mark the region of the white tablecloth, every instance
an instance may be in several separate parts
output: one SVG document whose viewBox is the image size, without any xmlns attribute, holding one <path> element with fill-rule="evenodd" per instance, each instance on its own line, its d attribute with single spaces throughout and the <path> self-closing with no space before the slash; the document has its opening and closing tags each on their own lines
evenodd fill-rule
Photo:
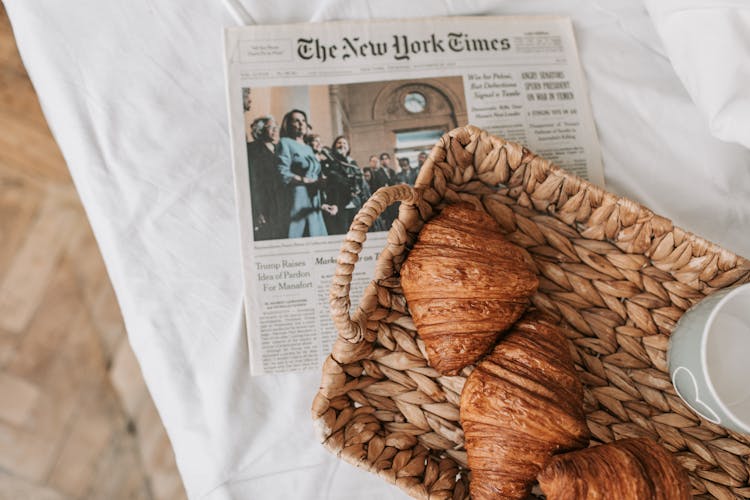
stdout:
<svg viewBox="0 0 750 500">
<path fill-rule="evenodd" d="M 318 372 L 249 378 L 243 318 L 239 241 L 232 184 L 224 91 L 221 28 L 237 24 L 220 0 L 116 1 L 5 0 L 20 50 L 52 130 L 63 151 L 105 259 L 136 355 L 174 446 L 178 463 L 190 498 L 280 499 L 295 498 L 386 499 L 403 497 L 396 488 L 329 455 L 315 440 L 309 414 L 310 402 L 319 384 Z M 631 0 L 587 1 L 385 1 L 263 2 L 246 0 L 245 6 L 255 23 L 272 23 L 343 18 L 477 14 L 560 14 L 572 16 L 602 148 L 607 189 L 641 202 L 681 226 L 744 255 L 750 255 L 750 150 L 750 125 L 749 14 L 743 2 L 649 1 L 649 8 Z"/>
</svg>

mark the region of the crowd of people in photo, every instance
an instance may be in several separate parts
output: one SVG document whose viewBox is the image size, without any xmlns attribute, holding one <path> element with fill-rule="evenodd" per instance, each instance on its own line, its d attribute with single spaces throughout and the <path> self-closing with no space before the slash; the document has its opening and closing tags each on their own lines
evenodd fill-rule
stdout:
<svg viewBox="0 0 750 500">
<path fill-rule="evenodd" d="M 255 241 L 264 240 L 345 234 L 362 205 L 379 188 L 403 183 L 413 185 L 427 156 L 426 152 L 419 152 L 417 165 L 412 166 L 408 158 L 393 159 L 388 152 L 369 156 L 368 166 L 360 167 L 352 157 L 349 139 L 343 135 L 336 137 L 329 148 L 320 136 L 314 132 L 305 111 L 294 109 L 285 114 L 279 126 L 272 116 L 257 117 L 251 124 L 252 142 L 247 143 L 247 150 Z M 398 215 L 398 206 L 393 204 L 374 222 L 373 231 L 387 230 Z"/>
</svg>

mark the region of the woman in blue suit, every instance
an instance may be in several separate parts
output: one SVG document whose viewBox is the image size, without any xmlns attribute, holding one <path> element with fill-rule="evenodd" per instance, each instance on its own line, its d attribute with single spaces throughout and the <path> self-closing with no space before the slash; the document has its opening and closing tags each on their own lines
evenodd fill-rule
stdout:
<svg viewBox="0 0 750 500">
<path fill-rule="evenodd" d="M 297 109 L 293 109 L 286 114 L 282 121 L 280 133 L 281 137 L 276 150 L 276 165 L 284 183 L 289 190 L 291 205 L 288 238 L 297 238 L 307 236 L 327 236 L 327 232 L 321 210 L 332 208 L 322 204 L 319 183 L 321 172 L 321 165 L 312 148 L 304 143 L 304 137 L 308 130 L 308 122 L 306 113 Z"/>
</svg>

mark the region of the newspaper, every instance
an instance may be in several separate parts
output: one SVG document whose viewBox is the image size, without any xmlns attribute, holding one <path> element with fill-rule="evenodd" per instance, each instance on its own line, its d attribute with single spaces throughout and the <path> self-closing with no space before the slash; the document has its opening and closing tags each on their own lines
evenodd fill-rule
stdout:
<svg viewBox="0 0 750 500">
<path fill-rule="evenodd" d="M 379 186 L 413 182 L 432 145 L 448 130 L 470 123 L 509 140 L 520 142 L 562 167 L 603 186 L 601 156 L 571 24 L 567 17 L 538 17 L 468 17 L 320 23 L 232 28 L 225 32 L 226 71 L 235 186 L 242 245 L 246 316 L 252 375 L 318 369 L 337 335 L 328 313 L 328 292 L 341 242 L 358 208 Z M 380 217 L 369 233 L 354 273 L 351 297 L 355 306 L 373 272 L 378 251 L 385 246 L 386 230 L 397 213 L 395 206 Z"/>
</svg>

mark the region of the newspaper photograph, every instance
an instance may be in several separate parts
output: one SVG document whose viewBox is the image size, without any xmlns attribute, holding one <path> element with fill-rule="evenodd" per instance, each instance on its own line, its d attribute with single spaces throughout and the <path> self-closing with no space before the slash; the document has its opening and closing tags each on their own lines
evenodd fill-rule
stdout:
<svg viewBox="0 0 750 500">
<path fill-rule="evenodd" d="M 413 185 L 430 150 L 445 132 L 470 123 L 508 140 L 519 142 L 564 168 L 603 186 L 601 156 L 569 18 L 545 17 L 474 17 L 330 23 L 232 28 L 225 32 L 226 65 L 235 190 L 242 248 L 246 318 L 252 375 L 318 369 L 337 336 L 328 312 L 328 292 L 341 242 L 358 210 L 377 188 L 398 184 Z M 373 272 L 378 251 L 383 248 L 389 227 L 399 212 L 395 203 L 374 222 L 356 266 L 351 295 L 354 308 Z"/>
</svg>

